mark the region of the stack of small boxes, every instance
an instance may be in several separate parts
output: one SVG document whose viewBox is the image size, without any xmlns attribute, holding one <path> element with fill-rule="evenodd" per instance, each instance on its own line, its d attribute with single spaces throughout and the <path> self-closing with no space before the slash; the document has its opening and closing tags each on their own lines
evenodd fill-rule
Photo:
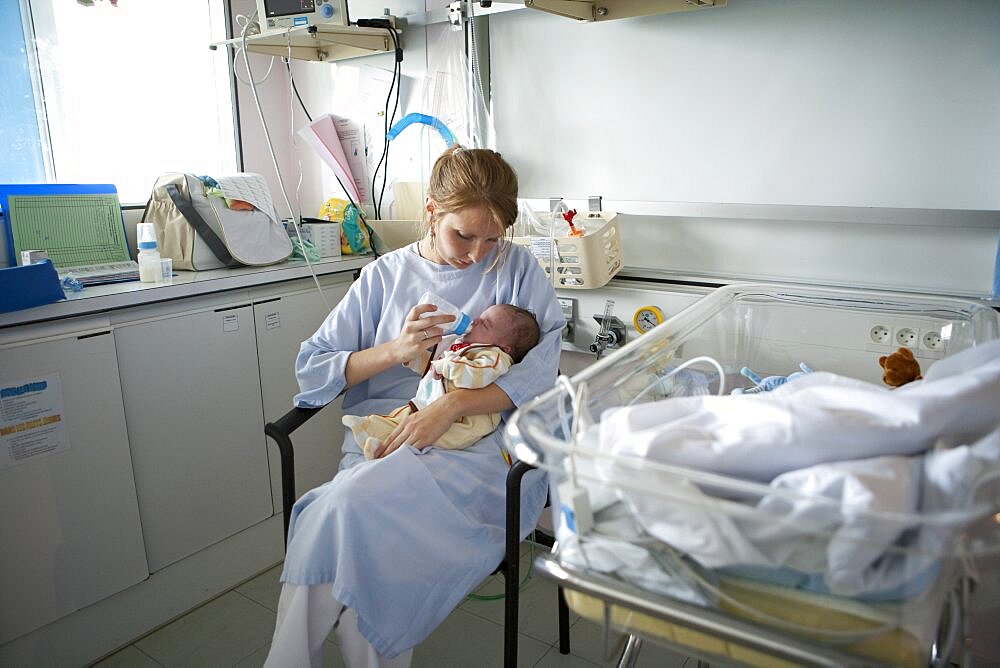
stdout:
<svg viewBox="0 0 1000 668">
<path fill-rule="evenodd" d="M 324 222 L 322 223 L 300 223 L 299 228 L 303 241 L 308 241 L 312 243 L 321 258 L 341 256 L 341 225 L 337 222 Z M 291 222 L 285 221 L 285 227 L 287 232 L 292 239 L 296 239 L 296 232 Z"/>
</svg>

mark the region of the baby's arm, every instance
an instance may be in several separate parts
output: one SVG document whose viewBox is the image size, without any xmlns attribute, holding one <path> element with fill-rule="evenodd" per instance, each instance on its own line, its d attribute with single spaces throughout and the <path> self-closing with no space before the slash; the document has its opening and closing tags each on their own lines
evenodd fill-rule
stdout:
<svg viewBox="0 0 1000 668">
<path fill-rule="evenodd" d="M 464 350 L 459 354 L 449 354 L 433 363 L 435 370 L 456 388 L 471 389 L 481 388 L 491 384 L 510 369 L 513 363 L 510 356 L 498 348 L 492 347 L 472 348 Z"/>
</svg>

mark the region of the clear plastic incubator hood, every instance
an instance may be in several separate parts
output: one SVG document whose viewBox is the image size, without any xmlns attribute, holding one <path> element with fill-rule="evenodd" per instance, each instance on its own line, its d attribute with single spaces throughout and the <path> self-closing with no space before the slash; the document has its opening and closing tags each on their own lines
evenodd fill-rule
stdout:
<svg viewBox="0 0 1000 668">
<path fill-rule="evenodd" d="M 636 340 L 516 411 L 506 430 L 515 454 L 549 471 L 558 547 L 535 566 L 564 587 L 570 607 L 584 617 L 710 660 L 765 666 L 871 664 L 922 665 L 945 656 L 961 636 L 961 619 L 973 596 L 978 605 L 1000 605 L 1000 597 L 989 585 L 1000 547 L 1000 336 L 995 311 L 972 301 L 866 291 L 737 284 L 719 289 Z M 923 378 L 894 389 L 883 384 L 879 359 L 895 350 L 906 341 L 921 368 Z M 784 378 L 802 368 L 810 370 L 758 392 L 750 376 Z"/>
</svg>

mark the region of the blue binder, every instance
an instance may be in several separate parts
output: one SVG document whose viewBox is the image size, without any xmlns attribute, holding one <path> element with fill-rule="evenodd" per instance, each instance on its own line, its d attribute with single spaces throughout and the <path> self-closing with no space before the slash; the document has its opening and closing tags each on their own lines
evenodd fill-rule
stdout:
<svg viewBox="0 0 1000 668">
<path fill-rule="evenodd" d="M 65 298 L 56 269 L 49 259 L 41 262 L 23 266 L 17 266 L 0 269 L 0 313 L 10 312 L 55 302 Z"/>
</svg>

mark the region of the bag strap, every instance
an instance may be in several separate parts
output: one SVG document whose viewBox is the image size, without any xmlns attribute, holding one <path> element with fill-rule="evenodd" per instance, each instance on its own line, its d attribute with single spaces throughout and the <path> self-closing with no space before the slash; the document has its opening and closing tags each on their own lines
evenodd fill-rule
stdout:
<svg viewBox="0 0 1000 668">
<path fill-rule="evenodd" d="M 148 199 L 146 204 L 144 208 L 140 223 L 145 223 L 149 210 L 149 208 L 153 198 L 151 195 Z"/>
<path fill-rule="evenodd" d="M 225 244 L 195 209 L 190 200 L 183 197 L 175 184 L 166 184 L 164 188 L 177 208 L 191 225 L 216 257 L 220 261 L 227 267 L 243 266 L 240 262 L 234 259 Z"/>
</svg>

